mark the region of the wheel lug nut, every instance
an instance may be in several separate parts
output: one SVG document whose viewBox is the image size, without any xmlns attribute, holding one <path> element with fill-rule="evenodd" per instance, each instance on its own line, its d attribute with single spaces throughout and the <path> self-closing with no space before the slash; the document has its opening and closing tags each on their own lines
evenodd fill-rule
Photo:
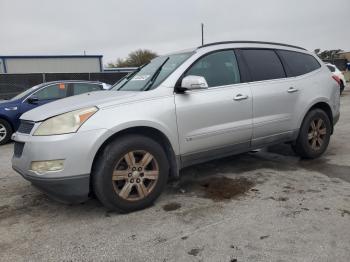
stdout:
<svg viewBox="0 0 350 262">
<path fill-rule="evenodd" d="M 133 167 L 132 170 L 135 171 L 136 169 L 136 167 Z"/>
<path fill-rule="evenodd" d="M 134 183 L 134 179 L 132 179 L 131 178 L 130 183 Z"/>
<path fill-rule="evenodd" d="M 133 175 L 130 173 L 129 172 L 128 177 L 131 177 Z"/>
<path fill-rule="evenodd" d="M 140 179 L 137 179 L 136 182 L 139 183 L 140 183 Z"/>
<path fill-rule="evenodd" d="M 139 166 L 138 171 L 141 171 L 143 169 L 140 167 Z"/>
</svg>

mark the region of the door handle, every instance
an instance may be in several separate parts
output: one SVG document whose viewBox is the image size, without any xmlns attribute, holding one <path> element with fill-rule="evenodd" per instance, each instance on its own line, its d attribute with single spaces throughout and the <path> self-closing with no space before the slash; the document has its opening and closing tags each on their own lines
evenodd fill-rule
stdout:
<svg viewBox="0 0 350 262">
<path fill-rule="evenodd" d="M 299 90 L 293 87 L 291 87 L 286 91 L 289 93 L 293 93 L 298 91 Z"/>
<path fill-rule="evenodd" d="M 248 99 L 248 96 L 247 95 L 237 94 L 234 98 L 235 101 L 238 101 Z"/>
</svg>

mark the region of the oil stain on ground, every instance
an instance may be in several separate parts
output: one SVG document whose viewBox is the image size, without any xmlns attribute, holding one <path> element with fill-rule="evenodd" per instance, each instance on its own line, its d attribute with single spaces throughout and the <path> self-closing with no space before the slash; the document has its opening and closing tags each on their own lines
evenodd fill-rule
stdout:
<svg viewBox="0 0 350 262">
<path fill-rule="evenodd" d="M 196 196 L 210 199 L 214 201 L 222 201 L 232 199 L 239 196 L 243 195 L 247 192 L 251 190 L 257 183 L 252 180 L 248 179 L 244 177 L 233 178 L 229 178 L 224 176 L 205 176 L 204 178 L 188 177 L 183 176 L 178 183 L 169 188 L 168 192 L 178 194 L 180 191 L 183 195 L 185 193 Z M 180 207 L 178 203 L 170 203 L 162 207 L 166 211 L 171 211 L 179 208 Z"/>
<path fill-rule="evenodd" d="M 242 195 L 248 191 L 254 186 L 253 182 L 245 178 L 239 178 L 233 179 L 225 177 L 212 177 L 214 178 L 209 178 L 199 183 L 204 191 L 204 197 L 209 198 L 215 201 L 219 201 L 231 199 L 238 196 Z"/>
<path fill-rule="evenodd" d="M 195 248 L 191 249 L 188 253 L 189 255 L 196 256 L 202 251 L 203 251 L 203 248 Z"/>
<path fill-rule="evenodd" d="M 169 212 L 169 211 L 173 211 L 179 209 L 181 206 L 181 204 L 176 202 L 171 202 L 173 203 L 169 203 L 163 206 L 163 210 Z"/>
</svg>

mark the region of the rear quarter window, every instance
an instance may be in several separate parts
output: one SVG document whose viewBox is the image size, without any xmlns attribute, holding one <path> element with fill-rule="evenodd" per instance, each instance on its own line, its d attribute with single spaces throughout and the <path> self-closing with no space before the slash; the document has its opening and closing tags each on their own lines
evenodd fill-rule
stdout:
<svg viewBox="0 0 350 262">
<path fill-rule="evenodd" d="M 332 72 L 335 72 L 335 68 L 333 66 L 327 65 L 328 69 Z"/>
<path fill-rule="evenodd" d="M 320 63 L 311 55 L 292 51 L 280 50 L 276 51 L 281 58 L 284 64 L 286 72 L 288 77 L 291 77 L 303 75 L 309 73 L 318 69 L 321 67 Z"/>
</svg>

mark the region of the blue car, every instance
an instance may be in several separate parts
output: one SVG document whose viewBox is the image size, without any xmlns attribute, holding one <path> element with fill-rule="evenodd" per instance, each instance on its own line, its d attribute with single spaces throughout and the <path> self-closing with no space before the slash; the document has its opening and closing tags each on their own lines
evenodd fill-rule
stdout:
<svg viewBox="0 0 350 262">
<path fill-rule="evenodd" d="M 12 133 L 18 129 L 20 123 L 19 119 L 22 114 L 32 109 L 47 103 L 60 99 L 88 92 L 103 90 L 109 89 L 110 85 L 101 82 L 83 81 L 78 81 L 70 80 L 68 81 L 58 81 L 42 83 L 27 90 L 8 100 L 4 100 L 0 101 L 0 145 L 7 143 L 11 138 Z"/>
</svg>

